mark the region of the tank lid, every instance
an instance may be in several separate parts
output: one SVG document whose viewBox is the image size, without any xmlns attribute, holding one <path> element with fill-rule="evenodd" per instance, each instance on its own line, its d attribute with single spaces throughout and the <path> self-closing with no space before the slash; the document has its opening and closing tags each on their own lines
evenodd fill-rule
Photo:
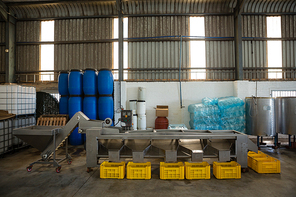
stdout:
<svg viewBox="0 0 296 197">
<path fill-rule="evenodd" d="M 70 72 L 74 71 L 78 71 L 81 72 L 81 70 L 79 69 L 71 69 Z"/>
<path fill-rule="evenodd" d="M 68 75 L 69 71 L 61 71 L 58 73 L 62 74 L 60 73 L 67 73 Z"/>
<path fill-rule="evenodd" d="M 274 99 L 274 97 L 247 97 L 244 99 Z"/>
<path fill-rule="evenodd" d="M 108 71 L 112 71 L 112 70 L 107 68 L 103 68 L 98 71 L 104 71 L 104 70 Z"/>
<path fill-rule="evenodd" d="M 88 70 L 97 71 L 97 69 L 93 68 L 87 68 L 83 70 L 86 70 L 84 71 Z"/>
<path fill-rule="evenodd" d="M 293 97 L 275 97 L 276 100 L 278 98 L 283 99 L 295 99 L 296 97 L 295 96 Z"/>
</svg>

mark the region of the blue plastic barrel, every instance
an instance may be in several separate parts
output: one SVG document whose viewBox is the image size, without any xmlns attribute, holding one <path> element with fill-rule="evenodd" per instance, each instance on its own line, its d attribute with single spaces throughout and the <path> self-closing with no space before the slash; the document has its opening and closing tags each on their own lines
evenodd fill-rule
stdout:
<svg viewBox="0 0 296 197">
<path fill-rule="evenodd" d="M 69 101 L 68 99 L 68 104 L 69 118 L 72 118 L 75 114 L 76 112 L 81 111 L 82 111 L 82 97 L 74 96 L 70 96 Z M 72 145 L 79 145 L 83 144 L 83 138 L 81 134 L 79 133 L 78 132 L 78 128 L 75 128 L 74 130 L 69 137 L 69 143 Z"/>
<path fill-rule="evenodd" d="M 83 81 L 82 76 L 82 72 L 80 70 L 76 69 L 72 69 L 70 72 L 68 79 L 68 90 L 70 95 L 82 95 L 83 91 L 82 83 Z"/>
<path fill-rule="evenodd" d="M 68 71 L 62 71 L 64 72 L 60 72 L 58 79 L 58 90 L 60 95 L 67 95 L 69 94 L 68 89 Z"/>
<path fill-rule="evenodd" d="M 111 71 L 112 70 L 105 69 L 101 69 L 98 74 L 98 91 L 100 95 L 112 95 L 113 91 L 113 84 L 114 80 L 113 79 L 113 75 Z"/>
<path fill-rule="evenodd" d="M 83 102 L 83 111 L 86 116 L 90 119 L 96 120 L 97 118 L 97 98 L 95 97 L 90 97 L 86 96 L 88 97 L 84 97 Z"/>
<path fill-rule="evenodd" d="M 59 114 L 68 114 L 68 101 L 69 97 L 64 95 L 63 94 L 60 98 L 59 105 Z"/>
<path fill-rule="evenodd" d="M 106 120 L 104 119 L 109 118 L 113 119 L 114 111 L 114 109 L 113 98 L 109 96 L 102 96 L 98 98 L 98 115 L 100 120 Z"/>
<path fill-rule="evenodd" d="M 97 73 L 96 69 L 88 68 L 86 69 L 85 70 L 83 76 L 83 91 L 85 95 L 96 95 L 97 93 Z"/>
</svg>

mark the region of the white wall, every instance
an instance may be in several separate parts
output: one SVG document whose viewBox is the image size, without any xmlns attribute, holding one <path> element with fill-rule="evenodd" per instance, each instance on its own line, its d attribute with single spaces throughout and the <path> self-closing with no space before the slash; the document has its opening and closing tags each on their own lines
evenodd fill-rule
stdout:
<svg viewBox="0 0 296 197">
<path fill-rule="evenodd" d="M 242 99 L 244 99 L 253 95 L 260 97 L 270 97 L 271 91 L 274 90 L 296 90 L 296 81 L 260 81 L 256 82 L 250 81 L 226 81 L 222 82 L 182 82 L 182 88 L 183 104 L 184 108 L 180 108 L 180 86 L 179 82 L 122 82 L 121 87 L 121 93 L 122 107 L 129 110 L 129 100 L 135 100 L 138 96 L 138 87 L 145 87 L 146 89 L 147 127 L 154 127 L 156 118 L 155 113 L 155 109 L 156 105 L 169 105 L 169 124 L 175 124 L 184 123 L 189 129 L 189 121 L 190 119 L 188 109 L 188 105 L 196 103 L 200 103 L 203 97 L 213 97 L 236 96 Z M 119 109 L 119 82 L 115 82 L 115 110 Z M 115 123 L 120 116 L 120 113 L 115 113 Z"/>
<path fill-rule="evenodd" d="M 169 115 L 168 119 L 170 124 L 175 124 L 184 123 L 189 129 L 189 120 L 188 105 L 201 102 L 202 98 L 207 97 L 213 97 L 232 96 L 234 95 L 233 90 L 234 90 L 232 81 L 228 82 L 182 82 L 182 92 L 183 108 L 180 107 L 180 86 L 179 82 L 126 82 L 126 98 L 125 103 L 127 108 L 129 108 L 129 100 L 133 100 L 137 99 L 138 93 L 138 87 L 146 87 L 146 109 L 147 127 L 154 127 L 156 118 L 155 113 L 155 109 L 156 105 L 169 105 Z"/>
<path fill-rule="evenodd" d="M 246 97 L 254 96 L 261 97 L 270 97 L 271 95 L 271 91 L 274 90 L 292 90 L 296 91 L 296 81 L 257 81 L 259 82 L 253 81 L 234 81 L 234 96 L 236 96 L 242 99 Z"/>
</svg>

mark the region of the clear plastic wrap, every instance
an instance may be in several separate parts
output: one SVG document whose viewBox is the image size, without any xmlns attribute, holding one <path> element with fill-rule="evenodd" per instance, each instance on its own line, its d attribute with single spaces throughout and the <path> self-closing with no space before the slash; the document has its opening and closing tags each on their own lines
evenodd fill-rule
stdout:
<svg viewBox="0 0 296 197">
<path fill-rule="evenodd" d="M 208 98 L 207 97 L 202 99 L 202 103 L 194 104 L 188 106 L 188 110 L 190 113 L 190 122 L 189 122 L 191 129 L 202 130 L 234 130 L 245 133 L 245 116 L 244 101 L 237 97 Z"/>
<path fill-rule="evenodd" d="M 202 104 L 206 106 L 211 105 L 217 105 L 218 103 L 218 98 L 212 98 L 206 97 L 202 99 Z"/>
</svg>

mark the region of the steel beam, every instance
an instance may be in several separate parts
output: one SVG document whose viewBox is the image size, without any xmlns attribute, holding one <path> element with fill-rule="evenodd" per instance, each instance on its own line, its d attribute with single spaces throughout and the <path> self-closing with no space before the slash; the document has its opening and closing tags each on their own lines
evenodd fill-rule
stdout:
<svg viewBox="0 0 296 197">
<path fill-rule="evenodd" d="M 123 20 L 122 1 L 120 0 L 116 0 L 118 12 L 118 62 L 119 74 L 119 81 L 123 81 Z"/>
<path fill-rule="evenodd" d="M 6 49 L 5 48 L 6 56 L 6 75 L 5 79 L 6 83 L 14 83 L 15 81 L 15 76 L 16 70 L 15 66 L 16 66 L 15 62 L 16 56 L 16 50 L 15 52 L 16 46 L 16 29 L 15 22 L 16 24 L 16 19 L 9 14 L 9 9 L 8 9 L 6 25 L 6 43 L 5 41 Z"/>
<path fill-rule="evenodd" d="M 243 63 L 242 58 L 243 60 L 242 51 L 242 30 L 241 19 L 242 21 L 241 11 L 243 7 L 245 1 L 243 0 L 238 0 L 237 6 L 235 9 L 234 20 L 235 46 L 235 74 L 236 72 L 235 79 L 238 80 L 243 80 Z"/>
</svg>

